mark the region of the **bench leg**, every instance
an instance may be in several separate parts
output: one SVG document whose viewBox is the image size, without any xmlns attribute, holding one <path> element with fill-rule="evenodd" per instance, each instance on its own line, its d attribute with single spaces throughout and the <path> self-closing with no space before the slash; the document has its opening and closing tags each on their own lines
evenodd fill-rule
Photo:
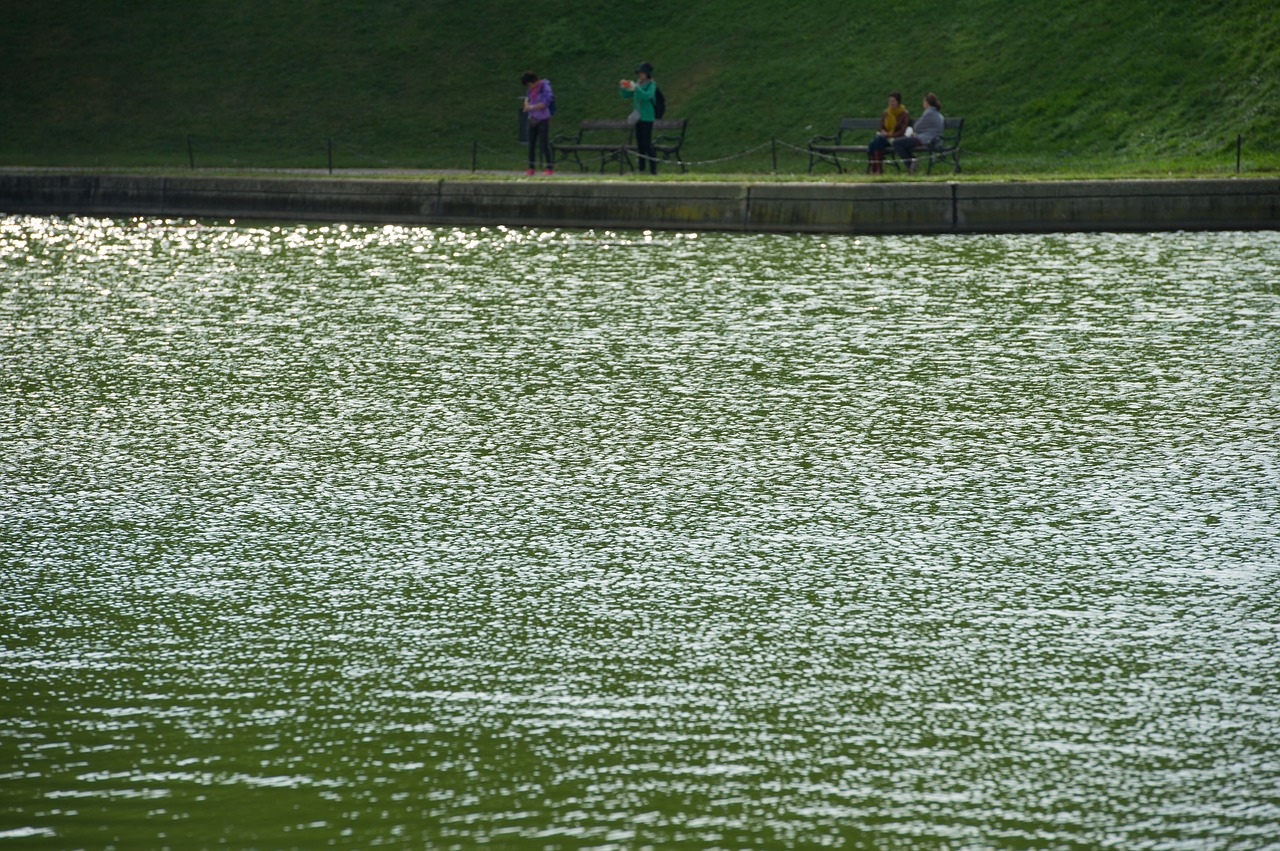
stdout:
<svg viewBox="0 0 1280 851">
<path fill-rule="evenodd" d="M 942 152 L 935 155 L 930 155 L 927 170 L 927 174 L 931 174 L 932 168 L 935 158 L 940 162 L 950 162 L 953 166 L 953 173 L 960 173 L 961 169 L 959 161 L 959 151 L 952 151 L 950 152 Z"/>
<path fill-rule="evenodd" d="M 616 161 L 619 165 L 619 173 L 623 174 L 623 166 L 622 157 L 624 152 L 620 149 L 611 151 L 602 152 L 600 156 L 600 173 L 603 174 L 607 165 Z"/>
<path fill-rule="evenodd" d="M 577 151 L 559 149 L 555 152 L 557 162 L 562 164 L 572 161 L 577 165 L 580 171 L 586 171 L 586 167 L 582 162 Z"/>
<path fill-rule="evenodd" d="M 930 150 L 928 154 L 928 161 L 926 171 L 927 176 L 932 174 L 932 168 L 936 161 L 944 161 L 948 158 L 945 152 Z"/>
<path fill-rule="evenodd" d="M 834 154 L 828 155 L 809 150 L 809 164 L 808 171 L 812 174 L 816 164 L 823 162 L 830 161 L 837 169 L 838 173 L 843 172 L 838 158 Z"/>
<path fill-rule="evenodd" d="M 601 154 L 600 174 L 604 173 L 605 167 L 608 163 L 617 161 L 620 175 L 624 174 L 629 169 L 635 171 L 634 166 L 630 159 L 629 152 L 624 148 L 620 148 L 605 154 Z"/>
<path fill-rule="evenodd" d="M 687 173 L 686 165 L 680 157 L 678 149 L 674 151 L 660 151 L 659 154 L 661 160 L 661 164 L 665 167 L 669 167 L 673 161 L 679 166 L 682 173 Z"/>
</svg>

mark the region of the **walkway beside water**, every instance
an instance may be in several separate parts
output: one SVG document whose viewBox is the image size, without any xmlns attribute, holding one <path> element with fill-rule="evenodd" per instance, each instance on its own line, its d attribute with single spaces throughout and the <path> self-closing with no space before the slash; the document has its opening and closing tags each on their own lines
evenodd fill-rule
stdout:
<svg viewBox="0 0 1280 851">
<path fill-rule="evenodd" d="M 1280 178 L 1012 182 L 697 182 L 646 180 L 588 180 L 569 177 L 495 180 L 447 176 L 405 178 L 269 176 L 110 175 L 0 172 L 0 213 L 108 215 L 468 225 L 777 232 L 876 233 L 965 233 L 1171 230 L 1251 230 L 1280 228 Z"/>
</svg>

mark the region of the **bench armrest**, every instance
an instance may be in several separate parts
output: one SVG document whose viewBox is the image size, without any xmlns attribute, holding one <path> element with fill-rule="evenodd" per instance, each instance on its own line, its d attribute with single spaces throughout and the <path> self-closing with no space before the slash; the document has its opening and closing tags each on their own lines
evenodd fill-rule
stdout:
<svg viewBox="0 0 1280 851">
<path fill-rule="evenodd" d="M 809 140 L 808 144 L 812 145 L 823 142 L 834 143 L 838 142 L 839 136 L 837 135 L 816 135 Z"/>
</svg>

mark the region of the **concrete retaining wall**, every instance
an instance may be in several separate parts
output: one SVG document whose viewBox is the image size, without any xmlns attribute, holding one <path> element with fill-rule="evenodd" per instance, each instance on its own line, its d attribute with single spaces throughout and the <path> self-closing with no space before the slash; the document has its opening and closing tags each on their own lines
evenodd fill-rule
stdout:
<svg viewBox="0 0 1280 851">
<path fill-rule="evenodd" d="M 1280 179 L 1062 181 L 1021 183 L 948 183 L 893 181 L 866 183 L 738 183 L 631 181 L 577 181 L 561 177 L 535 180 L 312 178 L 0 173 L 0 213 L 61 214 L 595 228 L 860 233 L 942 233 L 1125 230 L 1280 229 Z"/>
</svg>

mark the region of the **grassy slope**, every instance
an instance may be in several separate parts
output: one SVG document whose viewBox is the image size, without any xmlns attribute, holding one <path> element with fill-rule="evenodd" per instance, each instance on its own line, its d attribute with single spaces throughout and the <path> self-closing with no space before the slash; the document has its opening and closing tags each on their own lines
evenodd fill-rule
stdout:
<svg viewBox="0 0 1280 851">
<path fill-rule="evenodd" d="M 901 88 L 914 112 L 923 91 L 937 91 L 948 114 L 967 116 L 968 166 L 978 173 L 1013 173 L 1066 167 L 1148 174 L 1164 166 L 1233 172 L 1236 134 L 1247 137 L 1247 167 L 1276 169 L 1280 161 L 1280 11 L 1262 0 L 1194 2 L 1083 0 L 1071 5 L 998 0 L 963 0 L 905 16 L 899 3 L 817 0 L 788 8 L 761 0 L 696 3 L 653 0 L 638 14 L 622 15 L 616 3 L 551 4 L 506 0 L 345 3 L 327 0 L 146 4 L 121 0 L 44 0 L 7 5 L 0 44 L 8 69 L 0 79 L 0 165 L 186 165 L 189 134 L 201 165 L 275 166 L 324 164 L 326 140 L 333 139 L 337 166 L 467 167 L 478 140 L 482 167 L 514 167 L 521 155 L 514 141 L 519 72 L 528 67 L 551 77 L 558 93 L 560 130 L 583 118 L 626 114 L 614 85 L 642 58 L 653 61 L 675 117 L 691 117 L 688 154 L 699 160 L 729 156 L 777 138 L 800 146 L 813 133 L 829 133 L 841 115 L 878 115 L 887 89 Z M 768 151 L 702 170 L 767 169 Z M 805 159 L 783 147 L 782 170 L 804 170 Z"/>
</svg>

